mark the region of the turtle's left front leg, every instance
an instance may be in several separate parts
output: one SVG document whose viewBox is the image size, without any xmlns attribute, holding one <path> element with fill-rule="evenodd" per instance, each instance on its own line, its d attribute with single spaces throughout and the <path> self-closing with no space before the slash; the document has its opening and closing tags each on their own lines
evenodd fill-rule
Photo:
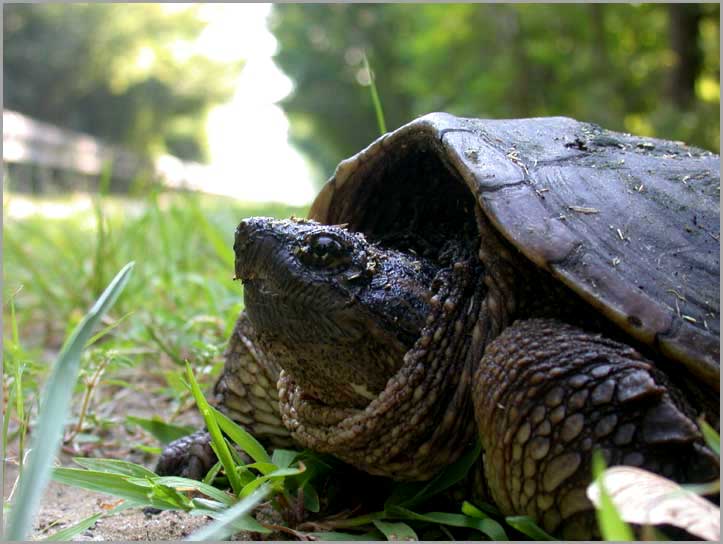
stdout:
<svg viewBox="0 0 723 544">
<path fill-rule="evenodd" d="M 598 535 L 594 513 L 584 491 L 591 480 L 591 457 L 594 449 L 601 450 L 608 466 L 621 464 L 639 466 L 681 482 L 702 481 L 717 478 L 719 470 L 718 460 L 707 448 L 691 416 L 694 412 L 654 366 L 630 347 L 554 320 L 533 319 L 515 322 L 487 347 L 474 380 L 475 412 L 485 456 L 485 474 L 490 492 L 504 514 L 530 515 L 547 530 L 569 538 L 588 538 Z"/>
</svg>

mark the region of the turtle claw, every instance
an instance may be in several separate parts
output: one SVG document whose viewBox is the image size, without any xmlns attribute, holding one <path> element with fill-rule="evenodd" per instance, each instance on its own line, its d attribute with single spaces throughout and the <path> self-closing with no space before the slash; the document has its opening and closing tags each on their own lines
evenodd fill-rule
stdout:
<svg viewBox="0 0 723 544">
<path fill-rule="evenodd" d="M 176 440 L 167 445 L 158 461 L 155 471 L 160 476 L 177 476 L 197 480 L 202 480 L 209 470 L 216 463 L 217 458 L 211 447 L 210 435 L 207 431 L 202 430 Z"/>
</svg>

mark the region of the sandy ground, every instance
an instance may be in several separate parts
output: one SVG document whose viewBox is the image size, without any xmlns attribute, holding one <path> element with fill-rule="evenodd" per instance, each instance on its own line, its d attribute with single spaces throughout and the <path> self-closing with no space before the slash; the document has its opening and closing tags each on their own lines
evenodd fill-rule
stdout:
<svg viewBox="0 0 723 544">
<path fill-rule="evenodd" d="M 140 509 L 134 508 L 100 518 L 96 525 L 77 536 L 73 540 L 90 541 L 180 540 L 212 520 L 204 516 L 192 516 L 183 512 L 165 511 L 155 515 L 147 515 Z M 141 391 L 126 390 L 102 391 L 103 395 L 112 395 L 113 401 L 107 408 L 118 415 L 119 424 L 103 433 L 102 447 L 77 451 L 77 456 L 111 457 L 129 460 L 153 468 L 155 457 L 128 448 L 128 444 L 136 444 L 143 441 L 142 431 L 132 435 L 122 422 L 126 415 L 147 416 L 168 414 L 170 410 L 167 400 Z M 94 514 L 108 511 L 121 502 L 112 496 L 51 482 L 46 490 L 31 538 L 37 540 L 45 538 Z M 4 474 L 3 499 L 7 499 L 17 478 L 17 468 L 14 444 L 11 444 Z M 60 465 L 78 467 L 72 460 L 73 454 L 66 449 L 58 458 Z M 198 415 L 191 410 L 176 422 L 200 425 Z M 248 540 L 250 535 L 239 534 L 236 538 Z M 157 442 L 148 445 L 158 446 Z"/>
<path fill-rule="evenodd" d="M 208 518 L 191 516 L 182 512 L 167 511 L 149 517 L 140 509 L 130 509 L 101 519 L 94 526 L 73 539 L 79 541 L 182 540 L 194 531 L 209 522 Z M 119 501 L 113 497 L 52 482 L 46 492 L 31 537 L 34 541 L 43 539 L 92 515 L 113 508 Z M 7 497 L 17 474 L 16 468 L 10 465 L 6 477 L 4 497 Z"/>
</svg>

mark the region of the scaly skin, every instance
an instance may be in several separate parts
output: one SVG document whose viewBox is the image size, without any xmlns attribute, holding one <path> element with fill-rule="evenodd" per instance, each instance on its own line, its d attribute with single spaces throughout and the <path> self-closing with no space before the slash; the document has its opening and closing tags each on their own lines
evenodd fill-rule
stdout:
<svg viewBox="0 0 723 544">
<path fill-rule="evenodd" d="M 244 281 L 246 306 L 229 345 L 226 368 L 216 387 L 217 401 L 228 414 L 271 445 L 297 444 L 332 454 L 362 470 L 400 480 L 425 480 L 459 457 L 479 436 L 484 450 L 484 489 L 506 515 L 528 514 L 550 531 L 572 539 L 598 536 L 593 510 L 585 495 L 592 451 L 601 448 L 609 464 L 623 463 L 641 466 L 681 481 L 704 481 L 718 476 L 718 461 L 705 445 L 693 420 L 701 406 L 690 404 L 689 395 L 670 384 L 653 360 L 647 360 L 631 347 L 603 336 L 623 337 L 574 295 L 510 250 L 479 214 L 480 240 L 453 240 L 434 256 L 385 249 L 369 243 L 363 235 L 309 221 L 246 220 L 238 227 L 235 247 L 237 276 Z M 158 466 L 202 477 L 213 461 L 198 444 L 208 437 L 197 433 L 195 440 L 182 439 L 167 449 Z"/>
<path fill-rule="evenodd" d="M 484 464 L 488 484 L 496 504 L 505 514 L 526 514 L 539 521 L 544 528 L 567 539 L 586 538 L 598 532 L 591 506 L 585 495 L 591 472 L 591 451 L 600 448 L 608 466 L 620 464 L 638 466 L 684 482 L 712 480 L 718 475 L 717 458 L 701 444 L 699 429 L 685 413 L 692 409 L 673 399 L 662 375 L 633 348 L 554 320 L 533 319 L 515 322 L 488 346 L 474 379 L 473 399 L 485 457 Z"/>
<path fill-rule="evenodd" d="M 427 480 L 446 465 L 454 461 L 473 444 L 476 432 L 473 418 L 469 388 L 473 371 L 470 344 L 474 342 L 471 332 L 477 322 L 482 286 L 476 281 L 469 263 L 458 262 L 449 270 L 445 270 L 436 277 L 437 286 L 431 299 L 431 312 L 417 342 L 405 356 L 402 368 L 390 378 L 384 390 L 362 410 L 344 412 L 331 405 L 304 398 L 303 389 L 295 383 L 292 376 L 283 374 L 279 383 L 281 413 L 294 438 L 304 446 L 332 454 L 369 473 L 388 476 L 398 480 Z"/>
<path fill-rule="evenodd" d="M 279 377 L 280 367 L 260 349 L 252 326 L 246 314 L 242 313 L 236 324 L 225 353 L 226 363 L 224 370 L 214 389 L 216 405 L 231 418 L 242 425 L 257 438 L 269 446 L 282 448 L 294 445 L 288 429 L 282 425 L 278 407 L 279 398 L 276 383 Z"/>
</svg>

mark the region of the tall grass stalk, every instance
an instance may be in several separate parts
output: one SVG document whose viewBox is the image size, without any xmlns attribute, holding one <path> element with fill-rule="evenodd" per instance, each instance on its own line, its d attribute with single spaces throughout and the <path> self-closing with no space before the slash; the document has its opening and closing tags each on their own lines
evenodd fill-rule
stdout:
<svg viewBox="0 0 723 544">
<path fill-rule="evenodd" d="M 59 448 L 66 419 L 70 410 L 70 403 L 79 372 L 81 353 L 92 334 L 95 327 L 101 318 L 113 304 L 128 282 L 133 266 L 131 261 L 118 273 L 75 329 L 63 347 L 51 374 L 44 392 L 42 406 L 33 436 L 32 447 L 26 468 L 21 475 L 17 494 L 14 499 L 5 537 L 9 540 L 24 540 L 29 533 L 42 495 L 50 475 L 53 462 Z"/>
<path fill-rule="evenodd" d="M 375 112 L 379 130 L 381 135 L 385 134 L 387 130 L 382 106 L 376 86 L 375 82 L 375 78 L 369 64 L 366 53 L 363 56 L 364 66 L 369 78 L 371 97 Z"/>
</svg>

